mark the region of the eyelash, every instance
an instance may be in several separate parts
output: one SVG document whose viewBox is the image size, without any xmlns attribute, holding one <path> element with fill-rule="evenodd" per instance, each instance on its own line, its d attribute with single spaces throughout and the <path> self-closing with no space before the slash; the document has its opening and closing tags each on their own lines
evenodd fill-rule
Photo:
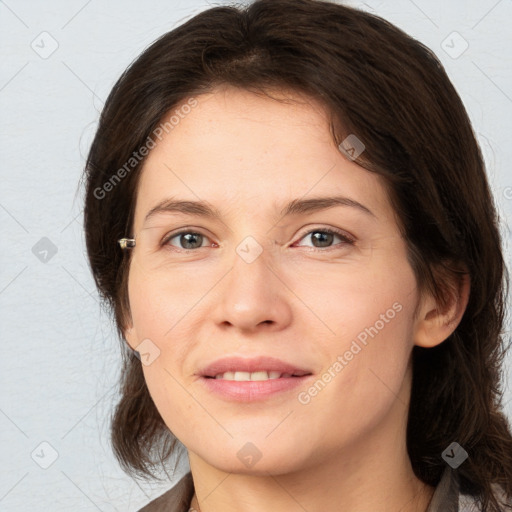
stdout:
<svg viewBox="0 0 512 512">
<path fill-rule="evenodd" d="M 331 250 L 335 250 L 340 245 L 354 245 L 355 240 L 339 230 L 332 228 L 314 228 L 299 238 L 299 241 L 303 239 L 307 236 L 317 232 L 322 233 L 326 233 L 338 236 L 342 241 L 342 244 L 337 244 L 333 246 L 323 248 L 308 246 L 308 250 L 324 252 Z M 195 249 L 185 249 L 169 245 L 169 241 L 180 235 L 187 234 L 196 234 L 208 238 L 207 236 L 200 232 L 187 229 L 184 229 L 178 232 L 170 234 L 164 237 L 160 244 L 162 247 L 171 248 L 170 250 L 174 250 L 178 252 L 193 252 L 207 247 L 209 246 L 199 247 Z"/>
</svg>

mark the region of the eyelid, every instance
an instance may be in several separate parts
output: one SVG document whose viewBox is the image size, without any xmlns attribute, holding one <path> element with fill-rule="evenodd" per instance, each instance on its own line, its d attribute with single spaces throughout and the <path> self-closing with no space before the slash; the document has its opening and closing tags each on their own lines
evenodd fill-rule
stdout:
<svg viewBox="0 0 512 512">
<path fill-rule="evenodd" d="M 333 235 L 337 235 L 342 238 L 345 238 L 351 242 L 355 242 L 357 240 L 354 236 L 342 229 L 329 226 L 314 226 L 306 229 L 297 239 L 302 240 L 305 236 L 309 235 L 318 231 L 321 232 L 332 233 Z"/>
<path fill-rule="evenodd" d="M 195 249 L 186 249 L 170 245 L 169 242 L 172 239 L 182 234 L 188 234 L 192 233 L 200 235 L 211 240 L 210 236 L 204 233 L 202 229 L 191 226 L 184 226 L 186 227 L 180 228 L 176 231 L 172 231 L 166 234 L 162 239 L 160 243 L 161 247 L 170 246 L 179 251 L 196 251 L 201 248 L 211 247 L 211 245 L 206 246 Z"/>
<path fill-rule="evenodd" d="M 330 227 L 326 226 L 313 226 L 315 227 L 310 227 L 298 237 L 298 241 L 300 241 L 307 236 L 315 232 L 325 232 L 333 234 L 338 236 L 342 239 L 345 244 L 354 244 L 358 240 L 354 236 L 339 228 Z M 312 249 L 318 250 L 325 251 L 336 248 L 337 244 L 332 246 L 323 248 L 317 247 L 309 247 Z"/>
<path fill-rule="evenodd" d="M 211 244 L 193 249 L 186 249 L 174 246 L 168 243 L 170 240 L 182 234 L 189 234 L 191 233 L 198 234 L 210 240 L 214 244 L 219 245 L 213 242 L 210 236 L 204 233 L 202 229 L 191 226 L 186 226 L 175 231 L 172 231 L 166 234 L 162 239 L 160 243 L 161 247 L 169 246 L 178 251 L 189 252 L 193 252 L 213 245 Z M 328 233 L 339 236 L 343 241 L 341 245 L 346 244 L 351 245 L 355 243 L 357 239 L 352 235 L 339 228 L 324 226 L 313 226 L 308 228 L 296 239 L 298 240 L 291 245 L 294 245 L 299 242 L 307 236 L 315 232 L 321 232 Z M 339 244 L 327 247 L 316 247 L 306 246 L 313 250 L 324 252 L 332 249 L 336 249 Z M 299 247 L 303 247 L 301 244 Z"/>
</svg>

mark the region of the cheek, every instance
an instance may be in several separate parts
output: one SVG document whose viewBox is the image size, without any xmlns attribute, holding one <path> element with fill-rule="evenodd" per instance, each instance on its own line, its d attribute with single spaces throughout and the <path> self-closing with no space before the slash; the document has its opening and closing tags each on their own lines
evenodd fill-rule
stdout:
<svg viewBox="0 0 512 512">
<path fill-rule="evenodd" d="M 344 330 L 346 334 L 339 335 L 333 342 L 322 346 L 326 352 L 326 363 L 316 381 L 308 388 L 303 389 L 298 397 L 294 418 L 300 425 L 309 425 L 309 432 L 321 432 L 321 442 L 326 446 L 336 447 L 343 443 L 348 445 L 380 429 L 390 417 L 396 418 L 407 408 L 409 388 L 409 370 L 412 309 L 405 303 L 400 311 L 388 310 L 389 303 L 383 302 L 384 308 L 377 307 L 369 312 L 361 312 L 349 321 Z M 387 314 L 391 317 L 387 323 L 375 316 L 374 312 Z M 295 434 L 300 438 L 301 434 L 298 430 Z"/>
<path fill-rule="evenodd" d="M 136 338 L 133 342 L 147 349 L 151 356 L 149 364 L 141 357 L 144 363 L 142 367 L 149 391 L 160 411 L 168 396 L 179 396 L 179 387 L 173 377 L 181 380 L 181 376 L 175 376 L 176 368 L 182 367 L 186 354 L 187 343 L 179 340 L 184 340 L 182 329 L 186 322 L 179 319 L 186 319 L 186 302 L 175 292 L 164 286 L 162 280 L 141 272 L 131 272 L 128 287 L 129 291 L 131 315 Z"/>
<path fill-rule="evenodd" d="M 190 396 L 186 391 L 189 376 L 181 374 L 187 355 L 197 342 L 192 337 L 197 327 L 194 314 L 200 309 L 200 304 L 194 307 L 200 297 L 200 290 L 187 288 L 185 279 L 177 277 L 172 279 L 160 273 L 143 272 L 136 264 L 131 270 L 128 286 L 132 319 L 138 342 L 149 343 L 149 351 L 155 353 L 158 357 L 152 357 L 151 363 L 142 366 L 148 388 L 157 408 L 168 424 L 166 416 L 172 410 L 172 422 L 180 421 L 180 418 L 190 416 L 186 413 L 192 406 Z"/>
<path fill-rule="evenodd" d="M 353 340 L 357 339 L 362 343 L 375 337 L 387 339 L 387 343 L 401 343 L 406 338 L 405 334 L 412 325 L 411 319 L 417 299 L 416 281 L 412 270 L 405 260 L 397 258 L 393 261 L 389 258 L 376 257 L 363 265 L 351 265 L 332 267 L 314 276 L 307 275 L 305 279 L 296 279 L 289 284 L 301 301 L 298 306 L 305 314 L 298 321 L 303 323 L 303 329 L 310 332 L 314 330 L 321 334 L 323 339 L 322 345 L 346 350 Z"/>
<path fill-rule="evenodd" d="M 183 382 L 181 376 L 176 374 L 174 369 L 169 369 L 163 358 L 144 368 L 143 369 L 145 381 L 151 397 L 167 428 L 183 443 L 188 446 L 195 441 L 199 432 L 203 432 L 209 418 L 205 418 L 203 412 L 191 396 Z"/>
<path fill-rule="evenodd" d="M 130 270 L 128 289 L 130 300 L 130 307 L 134 326 L 139 338 L 148 338 L 158 340 L 167 339 L 171 336 L 173 331 L 180 327 L 180 321 L 197 301 L 197 289 L 195 293 L 186 286 L 186 282 L 180 277 L 179 273 L 172 274 L 159 271 L 146 271 L 135 263 Z"/>
<path fill-rule="evenodd" d="M 417 299 L 416 281 L 411 268 L 405 263 L 394 266 L 400 269 L 393 272 L 391 266 L 368 267 L 358 272 L 334 272 L 318 280 L 315 288 L 303 287 L 299 292 L 316 316 L 304 320 L 304 331 L 312 333 L 312 321 L 319 326 L 318 332 L 323 334 L 316 339 L 316 351 L 322 352 L 325 365 L 322 370 L 320 382 L 315 389 L 304 390 L 303 403 L 311 399 L 311 403 L 318 401 L 325 410 L 339 409 L 340 415 L 350 409 L 358 414 L 378 414 L 375 404 L 380 402 L 384 408 L 389 407 L 389 400 L 396 399 L 392 392 L 397 392 L 402 386 L 409 364 L 413 335 L 413 314 Z"/>
</svg>

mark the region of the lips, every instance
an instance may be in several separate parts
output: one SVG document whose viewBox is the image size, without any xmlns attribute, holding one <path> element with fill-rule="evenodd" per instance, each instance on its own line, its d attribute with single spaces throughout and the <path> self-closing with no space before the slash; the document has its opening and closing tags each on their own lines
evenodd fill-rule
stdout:
<svg viewBox="0 0 512 512">
<path fill-rule="evenodd" d="M 207 378 L 213 378 L 230 372 L 235 373 L 240 372 L 252 374 L 259 372 L 278 372 L 282 375 L 297 377 L 301 377 L 313 373 L 308 369 L 273 357 L 261 356 L 256 358 L 252 358 L 230 357 L 217 360 L 201 369 L 198 373 L 201 376 Z"/>
</svg>

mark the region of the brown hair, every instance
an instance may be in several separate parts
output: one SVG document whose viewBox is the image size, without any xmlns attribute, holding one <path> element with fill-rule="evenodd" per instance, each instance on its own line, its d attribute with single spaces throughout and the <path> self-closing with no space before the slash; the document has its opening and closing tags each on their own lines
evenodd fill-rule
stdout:
<svg viewBox="0 0 512 512">
<path fill-rule="evenodd" d="M 115 241 L 131 233 L 138 180 L 144 159 L 137 160 L 127 171 L 126 164 L 145 143 L 166 114 L 190 98 L 224 84 L 268 95 L 273 90 L 293 90 L 320 101 L 331 115 L 331 132 L 337 144 L 352 133 L 364 142 L 365 150 L 355 162 L 384 179 L 409 251 L 409 258 L 420 289 L 432 291 L 441 308 L 448 302 L 452 290 L 448 283 L 457 281 L 466 270 L 471 280 L 471 294 L 463 318 L 452 335 L 435 349 L 413 348 L 413 381 L 407 433 L 408 452 L 416 476 L 429 485 L 436 486 L 446 465 L 440 454 L 455 440 L 469 453 L 469 457 L 457 470 L 462 492 L 481 496 L 484 510 L 499 510 L 490 484 L 497 483 L 512 497 L 512 434 L 502 408 L 501 369 L 506 349 L 502 332 L 509 276 L 504 264 L 496 210 L 487 180 L 482 155 L 463 104 L 439 61 L 429 49 L 387 21 L 354 8 L 318 0 L 258 0 L 245 7 L 224 6 L 207 9 L 158 39 L 137 58 L 117 81 L 106 102 L 86 164 L 85 230 L 88 255 L 97 288 L 113 311 L 120 337 L 130 315 L 127 282 L 130 260 L 129 251 L 121 251 Z M 121 384 L 121 397 L 112 419 L 113 448 L 125 471 L 149 477 L 181 444 L 166 427 L 149 394 L 139 360 L 125 346 Z"/>
</svg>

